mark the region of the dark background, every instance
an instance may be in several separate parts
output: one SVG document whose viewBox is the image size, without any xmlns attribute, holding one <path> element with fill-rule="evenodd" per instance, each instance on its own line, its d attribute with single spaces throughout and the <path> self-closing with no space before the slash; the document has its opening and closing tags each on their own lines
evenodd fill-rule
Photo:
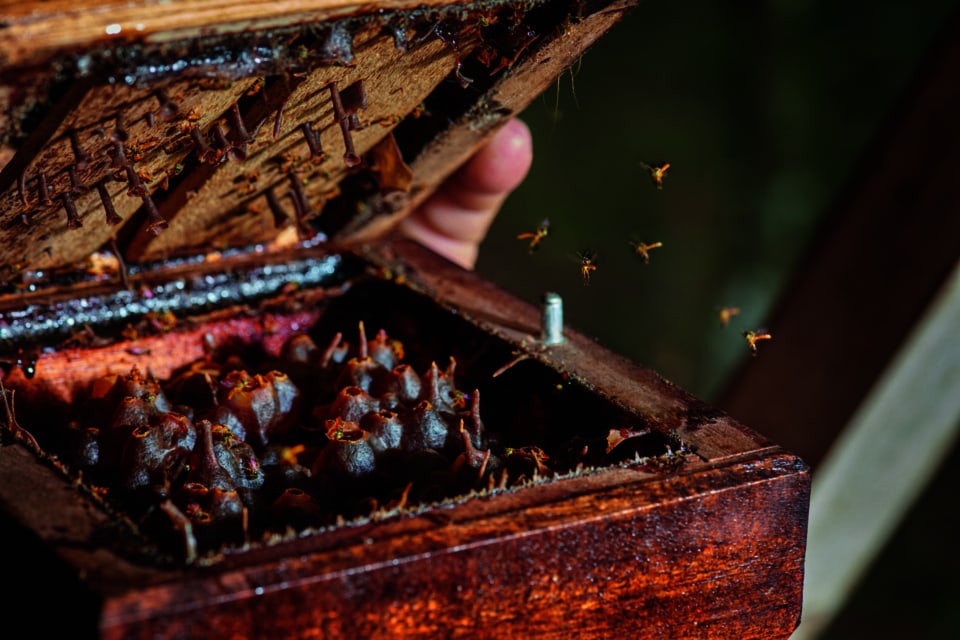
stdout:
<svg viewBox="0 0 960 640">
<path fill-rule="evenodd" d="M 750 356 L 742 331 L 763 328 L 794 269 L 815 240 L 818 227 L 876 137 L 882 134 L 933 46 L 958 10 L 958 2 L 807 2 L 793 1 L 720 3 L 692 0 L 684 2 L 643 2 L 522 115 L 534 133 L 535 161 L 529 177 L 508 201 L 481 250 L 478 271 L 534 304 L 546 290 L 562 295 L 567 323 L 708 401 L 717 402 L 724 385 L 739 367 L 749 366 Z M 824 638 L 947 637 L 955 626 L 960 590 L 953 582 L 960 566 L 950 547 L 959 530 L 952 487 L 958 486 L 958 464 L 948 462 L 909 514 Z M 551 232 L 535 254 L 515 235 L 536 228 L 547 217 Z M 580 276 L 576 254 L 586 249 L 596 252 L 598 268 L 587 287 Z M 671 162 L 662 192 L 655 189 L 641 163 Z M 664 243 L 645 265 L 629 246 L 635 240 Z M 724 329 L 716 311 L 727 304 L 742 308 Z M 759 343 L 759 358 L 769 343 Z"/>
</svg>

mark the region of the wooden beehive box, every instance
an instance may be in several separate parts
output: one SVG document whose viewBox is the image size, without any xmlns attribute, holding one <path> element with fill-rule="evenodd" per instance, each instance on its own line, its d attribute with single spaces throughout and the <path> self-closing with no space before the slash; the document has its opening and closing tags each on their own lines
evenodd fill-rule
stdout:
<svg viewBox="0 0 960 640">
<path fill-rule="evenodd" d="M 0 344 L 4 363 L 0 458 L 0 524 L 13 555 L 14 608 L 43 604 L 51 614 L 27 619 L 34 631 L 68 631 L 75 637 L 626 637 L 787 638 L 799 621 L 809 482 L 804 463 L 733 419 L 568 327 L 557 345 L 541 340 L 541 310 L 389 231 L 506 120 L 522 109 L 635 4 L 632 0 L 499 2 L 134 2 L 83 1 L 72 3 L 5 3 L 0 38 L 3 167 L 0 173 Z"/>
</svg>

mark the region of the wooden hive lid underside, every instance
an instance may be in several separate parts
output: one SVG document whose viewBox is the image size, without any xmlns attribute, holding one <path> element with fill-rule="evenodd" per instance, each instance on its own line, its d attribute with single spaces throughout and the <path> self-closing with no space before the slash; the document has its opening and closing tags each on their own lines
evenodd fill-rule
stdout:
<svg viewBox="0 0 960 640">
<path fill-rule="evenodd" d="M 0 244 L 0 282 L 12 282 L 28 273 L 76 265 L 98 251 L 109 247 L 128 261 L 139 262 L 254 245 L 324 239 L 346 242 L 376 239 L 414 208 L 494 130 L 523 108 L 633 6 L 633 1 L 440 2 L 200 2 L 3 3 L 6 21 L 0 31 L 0 133 Z"/>
</svg>

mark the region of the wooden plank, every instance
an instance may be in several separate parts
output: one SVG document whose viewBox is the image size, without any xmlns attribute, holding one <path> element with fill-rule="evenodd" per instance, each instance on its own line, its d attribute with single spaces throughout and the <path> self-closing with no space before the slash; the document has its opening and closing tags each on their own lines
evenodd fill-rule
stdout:
<svg viewBox="0 0 960 640">
<path fill-rule="evenodd" d="M 187 628 L 194 634 L 262 634 L 269 628 L 271 637 L 298 637 L 308 629 L 330 638 L 381 637 L 430 638 L 566 637 L 574 631 L 579 638 L 683 638 L 704 635 L 741 640 L 787 638 L 796 625 L 801 585 L 802 544 L 806 515 L 802 501 L 807 477 L 795 458 L 774 457 L 757 462 L 701 472 L 665 482 L 623 483 L 602 493 L 571 495 L 479 520 L 461 519 L 453 509 L 446 520 L 414 535 L 366 538 L 362 530 L 342 545 L 319 553 L 295 552 L 272 562 L 139 591 L 109 600 L 103 616 L 104 638 L 171 637 Z"/>
<path fill-rule="evenodd" d="M 22 553 L 34 550 L 29 567 L 8 567 L 8 577 L 20 586 L 6 601 L 10 609 L 32 606 L 31 597 L 62 595 L 57 615 L 30 620 L 33 631 L 69 630 L 73 637 L 174 637 L 189 628 L 194 636 L 222 637 L 227 630 L 253 637 L 302 637 L 313 629 L 331 638 L 366 637 L 564 637 L 572 633 L 581 638 L 684 638 L 706 633 L 715 638 L 788 638 L 796 623 L 800 601 L 805 510 L 794 502 L 804 491 L 804 475 L 774 459 L 750 467 L 715 471 L 677 483 L 670 490 L 628 482 L 608 498 L 596 493 L 537 506 L 521 515 L 508 513 L 482 521 L 420 518 L 420 530 L 403 535 L 366 537 L 367 529 L 352 530 L 352 539 L 320 554 L 283 546 L 274 560 L 220 572 L 198 572 L 161 582 L 134 567 L 115 566 L 107 555 L 82 543 L 73 546 L 57 531 L 50 532 L 70 557 L 87 553 L 91 568 L 86 580 L 140 576 L 134 590 L 107 595 L 105 615 L 99 616 L 98 600 L 74 584 L 75 575 L 50 572 L 50 549 L 13 537 Z M 56 584 L 46 584 L 21 574 L 41 568 Z M 764 514 L 756 518 L 742 518 L 743 513 Z"/>
<path fill-rule="evenodd" d="M 235 0 L 141 0 L 137 2 L 125 2 L 121 0 L 85 0 L 78 2 L 21 2 L 6 0 L 0 5 L 0 15 L 4 15 L 4 25 L 0 32 L 0 72 L 7 66 L 41 64 L 49 57 L 96 44 L 123 46 L 132 39 L 155 42 L 223 33 L 236 33 L 254 26 L 265 28 L 300 22 L 312 22 L 383 11 L 409 10 L 459 4 L 450 0 L 380 0 L 361 2 L 354 0 L 254 0 L 250 2 Z"/>
<path fill-rule="evenodd" d="M 908 340 L 820 465 L 814 478 L 811 499 L 806 568 L 803 621 L 793 640 L 814 639 L 833 619 L 911 505 L 944 460 L 960 432 L 960 342 L 956 339 L 960 322 L 960 262 L 953 275 Z"/>
<path fill-rule="evenodd" d="M 563 637 L 574 633 L 583 638 L 635 637 L 684 638 L 704 633 L 717 638 L 786 638 L 794 630 L 800 612 L 809 480 L 807 465 L 736 424 L 717 419 L 689 395 L 568 330 L 569 348 L 547 358 L 600 395 L 642 408 L 665 407 L 663 429 L 676 425 L 703 452 L 677 468 L 613 466 L 508 490 L 498 490 L 407 513 L 393 514 L 230 551 L 210 564 L 154 568 L 129 559 L 103 537 L 111 521 L 81 499 L 76 484 L 23 453 L 21 444 L 0 448 L 0 476 L 13 475 L 17 482 L 0 482 L 1 511 L 40 536 L 45 546 L 36 553 L 38 566 L 67 564 L 72 579 L 58 585 L 57 593 L 68 603 L 85 603 L 83 620 L 91 619 L 89 606 L 99 611 L 98 627 L 72 630 L 104 638 L 181 637 L 185 634 L 300 637 L 311 631 L 327 637 Z M 482 299 L 493 310 L 515 310 L 518 324 L 536 326 L 536 310 L 434 254 L 426 253 L 406 266 L 399 280 L 409 282 L 421 271 L 439 279 L 454 300 Z M 83 362 L 123 357 L 119 347 L 110 352 L 94 349 L 43 355 L 43 376 L 68 379 L 83 375 Z M 164 354 L 182 338 L 168 334 L 150 347 Z M 449 302 L 430 307 L 430 316 L 449 318 Z M 434 327 L 427 316 L 418 314 L 418 327 Z M 707 420 L 711 426 L 690 430 L 690 423 Z M 231 332 L 229 326 L 212 323 L 206 328 Z M 517 324 L 506 323 L 500 331 L 516 331 Z M 18 591 L 14 604 L 31 596 Z M 408 251 L 428 251 L 407 242 Z M 457 282 L 448 291 L 445 274 Z M 61 621 L 42 620 L 34 629 Z"/>
<path fill-rule="evenodd" d="M 566 343 L 547 350 L 537 346 L 538 311 L 412 243 L 373 247 L 406 255 L 411 261 L 397 266 L 397 286 L 421 276 L 438 297 L 429 314 L 445 318 L 455 309 L 491 333 L 489 342 L 505 353 L 515 346 L 549 368 L 551 391 L 554 376 L 579 390 L 650 418 L 651 426 L 697 451 L 676 468 L 613 467 L 577 473 L 568 478 L 460 497 L 447 504 L 382 517 L 225 551 L 222 558 L 177 568 L 140 566 L 104 539 L 112 520 L 77 498 L 80 479 L 58 477 L 49 459 L 32 461 L 18 446 L 0 448 L 0 475 L 15 474 L 20 484 L 0 482 L 2 510 L 42 539 L 35 566 L 64 565 L 69 579 L 56 584 L 57 601 L 83 604 L 83 626 L 68 627 L 69 632 L 110 638 L 206 636 L 335 637 L 622 637 L 786 638 L 798 623 L 801 600 L 809 479 L 806 465 L 733 419 L 572 330 Z M 204 32 L 240 30 L 262 17 L 261 26 L 349 15 L 355 11 L 414 5 L 406 2 L 200 2 L 82 3 L 73 7 L 56 1 L 30 17 L 19 7 L 0 34 L 2 64 L 37 64 L 51 54 L 96 43 L 122 44 L 128 36 L 154 43 Z M 573 5 L 561 5 L 551 42 L 519 43 L 516 56 L 473 89 L 482 99 L 471 107 L 456 101 L 452 127 L 424 145 L 412 165 L 423 181 L 404 204 L 407 211 L 511 114 L 520 110 L 636 2 L 617 0 L 587 16 L 566 16 Z M 42 371 L 68 388 L 112 363 L 130 363 L 125 347 L 165 352 L 164 367 L 202 354 L 201 330 L 260 335 L 271 318 L 264 316 L 242 322 L 227 319 L 139 343 L 43 354 Z M 42 583 L 6 602 L 14 609 L 45 594 Z M 66 625 L 59 615 L 32 624 L 36 632 L 46 625 Z M 596 414 L 575 422 L 593 428 Z M 422 315 L 416 329 L 432 326 Z"/>
<path fill-rule="evenodd" d="M 317 232 L 336 239 L 367 240 L 383 233 L 419 204 L 505 120 L 523 109 L 636 4 L 636 0 L 605 0 L 589 7 L 566 1 L 555 4 L 449 3 L 431 13 L 422 6 L 403 15 L 398 27 L 387 13 L 362 22 L 339 19 L 321 23 L 322 10 L 297 22 L 280 11 L 223 42 L 205 32 L 201 41 L 183 38 L 159 46 L 154 36 L 138 32 L 116 53 L 94 38 L 80 59 L 61 48 L 43 67 L 8 67 L 3 78 L 11 97 L 9 128 L 11 150 L 16 154 L 0 172 L 0 239 L 15 249 L 0 256 L 0 280 L 14 280 L 24 269 L 47 270 L 74 264 L 112 240 L 129 263 L 268 242 L 293 222 L 301 239 Z M 395 153 L 399 164 L 409 160 L 412 175 L 403 187 L 390 186 L 369 155 L 395 132 L 402 143 Z M 47 73 L 35 91 L 52 90 L 51 70 L 62 67 L 73 82 L 59 80 L 83 98 L 24 94 L 36 72 Z M 70 21 L 54 8 L 9 27 Z M 507 24 L 523 34 L 503 35 L 494 25 Z M 358 5 L 363 11 L 393 6 L 390 2 Z M 356 104 L 338 107 L 340 94 L 352 96 Z M 457 75 L 464 64 L 470 65 L 470 80 Z M 44 115 L 42 127 L 22 124 Z M 282 38 L 268 27 L 283 24 Z M 97 15 L 114 5 L 102 4 Z M 173 26 L 163 36 L 174 38 Z"/>
</svg>

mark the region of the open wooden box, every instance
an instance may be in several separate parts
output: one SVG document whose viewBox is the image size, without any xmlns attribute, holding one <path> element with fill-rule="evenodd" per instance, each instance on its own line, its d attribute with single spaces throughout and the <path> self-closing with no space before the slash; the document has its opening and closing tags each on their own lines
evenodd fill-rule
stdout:
<svg viewBox="0 0 960 640">
<path fill-rule="evenodd" d="M 16 563 L 14 606 L 43 603 L 53 614 L 27 620 L 33 630 L 68 631 L 75 637 L 564 637 L 786 638 L 799 622 L 809 483 L 804 463 L 726 415 L 567 327 L 562 341 L 544 340 L 539 309 L 389 231 L 504 122 L 526 106 L 634 4 L 633 0 L 488 2 L 116 3 L 100 0 L 61 5 L 10 5 L 0 36 L 5 164 L 0 174 L 3 294 L 0 298 L 0 345 L 5 356 L 0 464 L 0 525 Z"/>
</svg>

